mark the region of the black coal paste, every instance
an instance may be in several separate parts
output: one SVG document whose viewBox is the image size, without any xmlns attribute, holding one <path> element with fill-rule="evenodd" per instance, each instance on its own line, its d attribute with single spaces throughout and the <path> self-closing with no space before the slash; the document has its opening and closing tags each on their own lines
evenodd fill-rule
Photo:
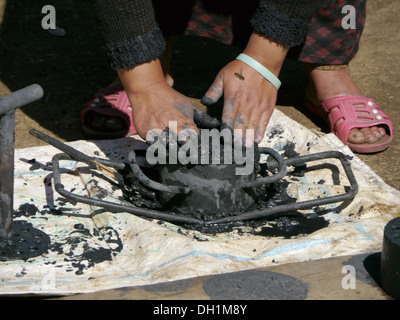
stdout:
<svg viewBox="0 0 400 320">
<path fill-rule="evenodd" d="M 17 260 L 27 260 L 47 252 L 50 247 L 50 237 L 42 231 L 34 227 L 30 223 L 23 220 L 18 220 L 13 222 L 13 233 L 10 239 L 0 241 L 0 261 Z"/>
</svg>

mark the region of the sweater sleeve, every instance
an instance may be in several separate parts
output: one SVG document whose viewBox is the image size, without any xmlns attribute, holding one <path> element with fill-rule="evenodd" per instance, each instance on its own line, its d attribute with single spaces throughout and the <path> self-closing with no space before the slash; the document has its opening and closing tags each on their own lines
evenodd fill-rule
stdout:
<svg viewBox="0 0 400 320">
<path fill-rule="evenodd" d="M 315 12 L 319 4 L 325 0 L 261 0 L 258 8 L 250 21 L 251 26 L 258 32 L 263 35 L 272 40 L 291 47 L 299 45 L 304 42 L 312 16 Z"/>
<path fill-rule="evenodd" d="M 159 58 L 162 54 L 165 48 L 164 39 L 155 19 L 152 0 L 92 0 L 92 4 L 98 26 L 102 33 L 107 54 L 110 60 L 111 66 L 114 70 L 121 69 L 132 68 L 136 66 Z"/>
</svg>

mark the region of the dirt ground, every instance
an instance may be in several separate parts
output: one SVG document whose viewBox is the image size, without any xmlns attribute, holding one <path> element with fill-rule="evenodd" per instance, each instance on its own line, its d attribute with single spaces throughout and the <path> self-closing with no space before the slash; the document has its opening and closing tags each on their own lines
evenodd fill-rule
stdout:
<svg viewBox="0 0 400 320">
<path fill-rule="evenodd" d="M 28 134 L 30 129 L 35 128 L 65 141 L 84 139 L 81 129 L 80 110 L 98 89 L 107 85 L 115 75 L 110 69 L 106 58 L 101 48 L 102 42 L 95 25 L 88 1 L 64 0 L 45 1 L 11 0 L 0 0 L 0 97 L 34 83 L 38 83 L 43 87 L 45 94 L 42 100 L 16 110 L 16 149 L 45 144 Z M 374 98 L 381 107 L 391 118 L 394 124 L 395 135 L 392 146 L 384 152 L 371 155 L 360 155 L 360 158 L 391 186 L 400 189 L 400 136 L 398 135 L 400 123 L 400 114 L 397 109 L 400 103 L 400 67 L 398 61 L 400 14 L 400 2 L 396 0 L 369 0 L 366 25 L 363 35 L 358 56 L 351 64 L 353 77 L 365 95 Z M 220 68 L 236 57 L 240 50 L 204 38 L 190 37 L 180 37 L 174 43 L 174 53 L 172 71 L 175 81 L 175 88 L 185 94 L 194 98 L 201 98 Z M 296 61 L 288 60 L 285 64 L 280 77 L 283 83 L 278 100 L 278 109 L 307 127 L 326 132 L 327 128 L 322 123 L 305 112 L 303 103 L 306 81 L 303 66 Z M 65 37 L 52 35 L 41 27 L 41 21 L 44 16 L 41 12 L 42 6 L 51 4 L 57 9 L 57 25 L 66 31 Z"/>
</svg>

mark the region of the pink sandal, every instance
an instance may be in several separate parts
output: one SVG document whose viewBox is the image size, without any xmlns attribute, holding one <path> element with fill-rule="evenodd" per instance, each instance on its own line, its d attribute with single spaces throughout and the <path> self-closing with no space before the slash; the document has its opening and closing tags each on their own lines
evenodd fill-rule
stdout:
<svg viewBox="0 0 400 320">
<path fill-rule="evenodd" d="M 393 124 L 389 118 L 379 107 L 373 99 L 360 96 L 341 96 L 329 99 L 321 103 L 320 106 L 316 106 L 306 100 L 306 106 L 309 111 L 321 118 L 330 126 L 331 132 L 336 134 L 336 136 L 354 152 L 359 153 L 374 153 L 382 151 L 388 148 L 392 140 L 393 132 Z M 374 143 L 365 143 L 359 144 L 349 143 L 347 140 L 350 130 L 357 128 L 358 129 L 374 126 L 381 126 L 385 127 L 387 134 Z M 344 120 L 335 129 L 335 124 L 340 118 Z"/>
<path fill-rule="evenodd" d="M 131 136 L 137 133 L 133 123 L 132 110 L 126 93 L 121 85 L 117 85 L 101 89 L 95 94 L 94 98 L 89 101 L 84 107 L 81 112 L 82 129 L 87 137 L 93 139 L 112 139 Z M 103 116 L 118 118 L 122 119 L 126 126 L 124 129 L 116 131 L 98 130 L 95 129 L 88 124 L 88 116 L 93 112 Z"/>
</svg>

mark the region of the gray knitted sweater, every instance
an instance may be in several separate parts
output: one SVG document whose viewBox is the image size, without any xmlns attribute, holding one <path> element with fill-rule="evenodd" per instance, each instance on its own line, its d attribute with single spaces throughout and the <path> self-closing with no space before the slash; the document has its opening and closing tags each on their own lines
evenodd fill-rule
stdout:
<svg viewBox="0 0 400 320">
<path fill-rule="evenodd" d="M 151 0 L 92 0 L 94 11 L 103 35 L 107 53 L 111 61 L 111 68 L 116 69 L 132 68 L 137 65 L 154 60 L 160 57 L 165 48 L 163 37 L 154 17 L 154 11 Z M 322 0 L 261 0 L 259 7 L 252 18 L 250 22 L 254 30 L 273 40 L 286 45 L 293 46 L 299 45 L 304 41 L 312 15 Z"/>
</svg>

